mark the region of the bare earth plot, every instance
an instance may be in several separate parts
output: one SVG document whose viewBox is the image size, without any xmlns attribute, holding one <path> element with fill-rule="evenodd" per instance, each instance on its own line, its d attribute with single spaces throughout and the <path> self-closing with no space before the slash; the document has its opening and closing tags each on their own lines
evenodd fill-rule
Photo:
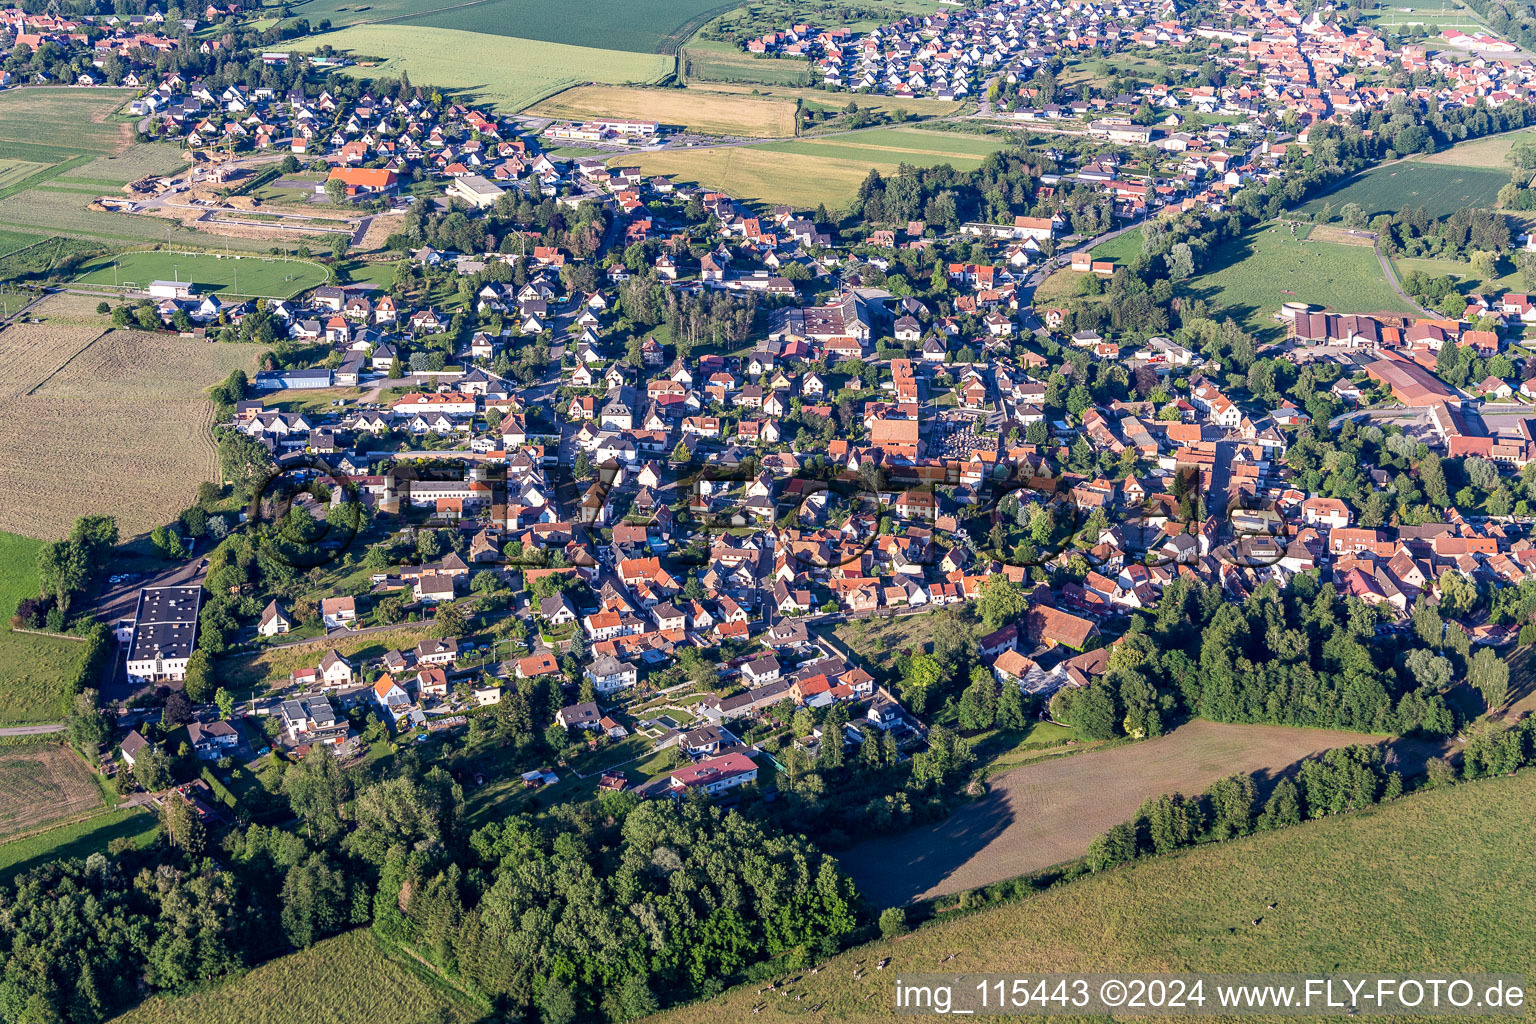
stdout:
<svg viewBox="0 0 1536 1024">
<path fill-rule="evenodd" d="M 1146 799 L 1170 792 L 1199 793 L 1220 778 L 1239 772 L 1281 773 L 1305 757 L 1338 746 L 1378 741 L 1361 733 L 1256 725 L 1239 725 L 1194 721 L 1163 737 L 1106 750 L 1067 756 L 1019 768 L 991 779 L 989 794 L 935 825 L 860 844 L 838 858 L 865 898 L 878 905 L 894 905 L 969 889 L 1040 870 L 1084 855 L 1092 839 L 1132 815 Z"/>
<path fill-rule="evenodd" d="M 40 744 L 0 748 L 0 838 L 84 814 L 102 808 L 103 796 L 89 768 L 72 750 L 60 744 Z"/>
<path fill-rule="evenodd" d="M 198 483 L 217 477 L 217 463 L 211 435 L 212 406 L 202 392 L 236 367 L 253 370 L 255 348 L 197 342 L 158 335 L 49 324 L 13 326 L 0 333 L 0 401 L 9 413 L 0 423 L 0 529 L 48 539 L 65 535 L 76 516 L 94 513 L 115 515 L 124 536 L 135 536 L 167 521 L 193 501 Z"/>
</svg>

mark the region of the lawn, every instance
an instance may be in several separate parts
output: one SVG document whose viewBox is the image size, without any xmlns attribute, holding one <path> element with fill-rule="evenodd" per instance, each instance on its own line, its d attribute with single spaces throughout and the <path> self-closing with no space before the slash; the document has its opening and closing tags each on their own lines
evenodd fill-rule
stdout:
<svg viewBox="0 0 1536 1024">
<path fill-rule="evenodd" d="M 1531 973 L 1530 919 L 1536 912 L 1536 890 L 1525 883 L 1531 851 L 1529 823 L 1536 810 L 1536 772 L 1513 777 L 1493 779 L 1408 797 L 1374 809 L 1146 860 L 1066 885 L 1026 900 L 968 914 L 955 914 L 893 941 L 879 941 L 844 952 L 794 982 L 794 999 L 764 998 L 760 980 L 658 1017 L 662 1024 L 702 1024 L 748 1018 L 757 1004 L 766 1004 L 754 1021 L 805 1020 L 807 1006 L 821 1006 L 820 1018 L 844 1022 L 889 1021 L 893 972 L 1157 972 L 1360 971 L 1411 972 L 1420 976 L 1465 971 Z M 1202 1020 L 1187 1014 L 1160 1016 L 1161 1021 Z M 883 973 L 868 968 L 890 957 Z M 856 980 L 855 964 L 867 965 Z"/>
<path fill-rule="evenodd" d="M 1424 207 L 1432 218 L 1443 217 L 1463 207 L 1489 208 L 1495 205 L 1499 189 L 1510 181 L 1507 170 L 1481 166 L 1462 166 L 1413 160 L 1375 168 L 1356 177 L 1342 187 L 1310 201 L 1298 209 L 1311 216 L 1330 203 L 1336 216 L 1345 204 L 1357 203 L 1368 217 L 1412 207 Z"/>
<path fill-rule="evenodd" d="M 1373 740 L 1359 733 L 1257 725 L 1231 725 L 1196 720 L 1160 738 L 1040 761 L 990 777 L 988 796 L 962 807 L 942 822 L 894 836 L 877 838 L 852 849 L 843 861 L 867 899 L 886 906 L 956 892 L 1043 869 L 1082 856 L 1093 837 L 1130 816 L 1145 799 L 1167 792 L 1199 793 L 1219 778 L 1238 772 L 1280 773 L 1307 756 L 1332 747 Z"/>
<path fill-rule="evenodd" d="M 1490 293 L 1496 297 L 1508 291 L 1522 291 L 1521 276 L 1502 260 L 1499 268 L 1509 272 L 1485 279 L 1473 273 L 1470 263 L 1452 259 L 1408 258 L 1394 258 L 1392 261 L 1400 280 L 1416 270 L 1432 277 L 1450 276 L 1456 279 L 1459 286 L 1468 292 Z"/>
<path fill-rule="evenodd" d="M 739 199 L 808 208 L 824 203 L 830 209 L 846 208 L 872 167 L 887 176 L 896 173 L 901 163 L 927 167 L 946 163 L 963 170 L 978 167 L 986 155 L 1002 147 L 997 141 L 975 136 L 929 132 L 908 128 L 885 128 L 821 139 L 809 138 L 751 146 L 653 152 L 625 156 L 609 162 L 638 167 L 647 175 L 661 174 L 719 189 Z"/>
<path fill-rule="evenodd" d="M 368 62 L 345 70 L 359 78 L 385 77 L 398 78 L 403 71 L 415 79 L 461 93 L 465 99 L 491 103 L 508 112 L 520 110 L 565 88 L 596 80 L 606 84 L 643 83 L 658 80 L 672 70 L 673 59 L 657 54 L 606 50 L 468 31 L 400 24 L 362 25 L 305 39 L 306 43 L 329 45 L 362 58 L 383 58 L 377 63 Z M 468 8 L 468 12 L 487 12 L 489 4 Z"/>
<path fill-rule="evenodd" d="M 488 0 L 484 3 L 451 5 L 439 0 L 368 0 L 362 4 L 345 0 L 316 0 L 293 11 L 317 26 L 324 18 L 339 27 L 385 22 L 412 27 L 464 31 L 494 37 L 485 43 L 488 53 L 511 38 L 514 46 L 534 41 L 648 54 L 673 52 L 705 16 L 723 9 L 720 0 L 607 0 L 579 4 L 554 4 L 530 0 Z M 595 62 L 570 66 L 587 79 L 601 77 L 594 73 L 604 65 Z M 505 51 L 494 51 L 492 64 L 515 63 L 517 58 Z M 420 80 L 443 85 L 443 80 L 424 74 Z"/>
<path fill-rule="evenodd" d="M 1106 242 L 1094 247 L 1089 253 L 1094 260 L 1109 260 L 1122 263 L 1142 254 L 1143 238 L 1143 229 L 1139 227 L 1128 231 Z"/>
<path fill-rule="evenodd" d="M 567 90 L 540 103 L 528 111 L 534 115 L 570 119 L 601 117 L 647 119 L 711 134 L 753 137 L 786 137 L 795 135 L 795 103 L 789 100 L 711 93 L 693 90 L 627 88 L 612 86 L 585 86 Z"/>
<path fill-rule="evenodd" d="M 113 841 L 120 838 L 130 839 L 141 847 L 147 845 L 159 828 L 154 814 L 136 808 L 110 811 L 0 845 L 0 885 L 10 885 L 17 875 L 52 861 L 68 858 L 82 858 L 97 852 L 104 852 Z"/>
<path fill-rule="evenodd" d="M 37 556 L 44 542 L 16 534 L 0 532 L 0 601 L 0 726 L 60 721 L 70 697 L 68 682 L 83 656 L 83 642 L 11 630 L 10 620 L 18 601 L 38 594 Z"/>
<path fill-rule="evenodd" d="M 1192 278 L 1184 287 L 1190 293 L 1219 307 L 1262 340 L 1273 340 L 1283 332 L 1274 317 L 1283 301 L 1302 301 L 1340 313 L 1413 312 L 1412 307 L 1396 296 L 1386 281 L 1372 248 L 1300 239 L 1305 227 L 1293 234 L 1289 225 L 1270 222 L 1254 229 L 1214 252 L 1205 263 L 1213 269 Z"/>
<path fill-rule="evenodd" d="M 228 982 L 180 997 L 156 996 L 113 1020 L 117 1024 L 309 1024 L 321 1021 L 388 1021 L 392 1024 L 470 1024 L 481 1019 L 485 1012 L 406 955 L 383 951 L 366 928 L 325 939 L 306 950 L 276 959 Z"/>
<path fill-rule="evenodd" d="M 317 263 L 305 260 L 283 260 L 250 256 L 227 256 L 182 252 L 155 251 L 126 253 L 94 260 L 82 266 L 73 281 L 77 284 L 99 287 L 136 286 L 143 288 L 153 281 L 174 279 L 193 282 L 198 293 L 218 292 L 233 296 L 287 298 L 325 283 L 329 278 L 329 270 Z"/>
</svg>

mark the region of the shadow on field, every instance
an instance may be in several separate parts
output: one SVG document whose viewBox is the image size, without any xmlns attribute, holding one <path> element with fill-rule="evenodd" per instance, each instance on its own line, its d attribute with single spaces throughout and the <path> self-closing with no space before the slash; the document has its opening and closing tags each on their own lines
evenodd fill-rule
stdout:
<svg viewBox="0 0 1536 1024">
<path fill-rule="evenodd" d="M 858 848 L 838 855 L 842 867 L 853 879 L 861 895 L 875 906 L 898 906 L 910 903 L 952 875 L 980 854 L 1008 828 L 1014 820 L 1013 797 L 1010 791 L 994 787 L 984 798 L 964 805 L 942 823 L 942 833 L 915 850 L 911 844 L 902 844 L 901 854 L 876 858 L 859 855 Z"/>
</svg>

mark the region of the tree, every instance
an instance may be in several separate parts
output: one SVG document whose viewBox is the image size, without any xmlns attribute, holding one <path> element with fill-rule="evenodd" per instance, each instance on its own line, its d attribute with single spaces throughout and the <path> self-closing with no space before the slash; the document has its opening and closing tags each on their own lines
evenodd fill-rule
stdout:
<svg viewBox="0 0 1536 1024">
<path fill-rule="evenodd" d="M 1002 685 L 996 712 L 996 723 L 999 728 L 1011 730 L 1022 730 L 1028 726 L 1028 717 L 1021 689 L 1018 683 L 1011 680 L 1005 680 Z"/>
<path fill-rule="evenodd" d="M 1028 609 L 1028 598 L 1021 586 L 1011 581 L 1006 575 L 996 574 L 986 578 L 981 585 L 977 609 L 986 630 L 993 631 L 1021 616 Z"/>
<path fill-rule="evenodd" d="M 326 840 L 338 834 L 342 827 L 341 809 L 349 794 L 347 780 L 335 759 L 323 744 L 312 744 L 308 753 L 302 760 L 287 767 L 283 774 L 282 788 L 294 813 L 305 823 L 307 835 L 312 839 Z"/>
<path fill-rule="evenodd" d="M 468 618 L 463 609 L 455 602 L 441 602 L 436 608 L 432 625 L 428 632 L 433 638 L 442 639 L 462 635 L 468 629 Z"/>
<path fill-rule="evenodd" d="M 1184 281 L 1193 275 L 1194 269 L 1193 253 L 1190 245 L 1186 242 L 1179 242 L 1172 247 L 1165 259 L 1167 264 L 1169 279 L 1175 282 Z"/>
<path fill-rule="evenodd" d="M 112 730 L 110 722 L 101 713 L 98 707 L 99 692 L 94 689 L 86 689 L 75 696 L 67 722 L 67 730 L 70 741 L 89 761 L 95 761 L 102 747 L 110 738 Z"/>
<path fill-rule="evenodd" d="M 134 779 L 148 792 L 157 792 L 169 786 L 171 782 L 170 760 L 156 749 L 146 747 L 136 759 L 131 769 Z"/>
<path fill-rule="evenodd" d="M 233 696 L 225 688 L 219 687 L 214 696 L 214 702 L 218 709 L 221 719 L 227 720 L 233 717 L 234 713 L 235 703 Z"/>
<path fill-rule="evenodd" d="M 162 801 L 160 819 L 163 838 L 171 847 L 179 849 L 192 856 L 202 853 L 206 837 L 205 829 L 198 815 L 189 802 L 176 794 L 170 794 Z"/>
<path fill-rule="evenodd" d="M 346 197 L 346 185 L 340 178 L 332 177 L 327 180 L 324 187 L 324 192 L 331 203 L 339 205 Z"/>
<path fill-rule="evenodd" d="M 878 924 L 881 937 L 888 940 L 904 934 L 908 929 L 907 915 L 904 907 L 888 907 L 879 914 Z"/>
<path fill-rule="evenodd" d="M 576 1002 L 571 990 L 559 981 L 551 980 L 546 982 L 538 1002 L 540 1012 L 539 1017 L 541 1024 L 571 1024 L 576 1015 Z"/>
<path fill-rule="evenodd" d="M 1467 673 L 1468 682 L 1480 691 L 1487 708 L 1491 711 L 1502 706 L 1508 694 L 1509 666 L 1490 647 L 1480 647 L 1470 660 Z"/>
<path fill-rule="evenodd" d="M 193 652 L 188 660 L 184 684 L 184 692 L 188 700 L 195 704 L 204 704 L 213 697 L 216 686 L 216 679 L 211 658 L 206 650 L 199 648 Z"/>
<path fill-rule="evenodd" d="M 671 455 L 671 461 L 675 463 L 687 463 L 691 458 L 691 453 L 686 443 L 680 440 L 674 449 Z"/>
<path fill-rule="evenodd" d="M 1266 830 L 1279 828 L 1299 823 L 1301 819 L 1300 791 L 1296 783 L 1290 778 L 1283 778 L 1277 784 L 1266 804 L 1258 822 L 1258 828 Z"/>
</svg>

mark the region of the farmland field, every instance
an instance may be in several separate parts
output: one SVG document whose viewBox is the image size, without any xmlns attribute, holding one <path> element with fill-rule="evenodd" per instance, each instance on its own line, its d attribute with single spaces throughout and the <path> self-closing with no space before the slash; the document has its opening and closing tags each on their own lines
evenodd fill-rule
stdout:
<svg viewBox="0 0 1536 1024">
<path fill-rule="evenodd" d="M 704 85 L 690 87 L 714 93 L 756 94 L 792 100 L 798 99 L 810 104 L 843 108 L 852 100 L 862 109 L 891 113 L 899 111 L 916 116 L 942 116 L 952 114 L 960 110 L 963 104 L 958 101 L 948 101 L 931 98 L 901 98 L 827 91 L 815 88 L 767 86 L 711 82 Z"/>
<path fill-rule="evenodd" d="M 0 748 L 0 838 L 44 827 L 50 823 L 80 816 L 102 806 L 105 798 L 95 775 L 74 750 L 59 742 L 42 742 Z"/>
<path fill-rule="evenodd" d="M 795 135 L 795 103 L 789 100 L 711 93 L 692 90 L 630 88 L 610 86 L 586 86 L 565 91 L 539 103 L 527 112 L 534 115 L 570 119 L 585 119 L 593 117 L 631 118 L 653 120 L 665 125 L 679 125 L 705 133 L 754 137 L 786 137 Z"/>
<path fill-rule="evenodd" d="M 1536 907 L 1536 890 L 1524 883 L 1532 850 L 1529 823 L 1536 811 L 1536 773 L 1529 772 L 1418 794 L 1369 810 L 1146 860 L 1063 886 L 1022 901 L 949 917 L 893 941 L 880 941 L 846 951 L 794 983 L 797 1000 L 763 998 L 758 981 L 660 1016 L 661 1024 L 710 1024 L 722 1020 L 804 1021 L 806 1005 L 821 1005 L 820 1018 L 851 1023 L 890 1020 L 891 973 L 904 971 L 987 972 L 1216 972 L 1364 970 L 1425 972 L 1471 970 L 1530 974 L 1534 967 L 1528 930 Z M 855 962 L 870 964 L 891 957 L 887 970 L 853 980 Z M 1187 1015 L 1159 1016 L 1161 1022 L 1211 1019 Z"/>
<path fill-rule="evenodd" d="M 872 167 L 884 174 L 894 174 L 902 162 L 917 166 L 934 166 L 947 163 L 959 169 L 975 169 L 986 154 L 1000 148 L 996 140 L 891 127 L 821 139 L 812 138 L 750 146 L 643 153 L 624 157 L 612 162 L 639 167 L 644 174 L 664 174 L 724 191 L 740 199 L 810 208 L 824 202 L 831 210 L 846 206 Z"/>
<path fill-rule="evenodd" d="M 476 32 L 504 38 L 643 53 L 672 52 L 705 14 L 727 8 L 718 0 L 607 0 L 581 4 L 553 4 L 530 0 L 490 0 L 452 5 L 439 0 L 314 0 L 292 6 L 292 14 L 316 25 L 325 18 L 338 27 L 387 22 L 399 25 Z M 571 66 L 590 78 L 597 64 Z M 423 81 L 439 82 L 424 75 Z"/>
<path fill-rule="evenodd" d="M 1198 793 L 1220 778 L 1237 772 L 1280 771 L 1307 756 L 1332 747 L 1373 740 L 1359 733 L 1254 725 L 1230 725 L 1196 720 L 1163 737 L 1104 750 L 1059 757 L 991 777 L 989 794 L 936 824 L 856 846 L 841 859 L 866 899 L 880 905 L 892 905 L 968 889 L 1036 871 L 1083 855 L 1092 838 L 1131 816 L 1146 798 L 1170 792 Z"/>
<path fill-rule="evenodd" d="M 1187 291 L 1225 310 L 1249 331 L 1269 341 L 1281 332 L 1273 317 L 1283 301 L 1300 301 L 1329 308 L 1338 313 L 1413 312 L 1412 308 L 1397 296 L 1386 282 L 1373 248 L 1297 239 L 1307 230 L 1303 226 L 1294 237 L 1287 225 L 1270 222 L 1255 229 L 1212 253 L 1206 264 L 1214 269 L 1189 280 Z"/>
<path fill-rule="evenodd" d="M 122 153 L 97 157 L 75 168 L 57 180 L 61 184 L 83 183 L 93 185 L 106 191 L 146 176 L 171 174 L 188 166 L 179 145 L 168 143 L 144 143 L 135 145 Z"/>
<path fill-rule="evenodd" d="M 22 182 L 48 165 L 40 163 L 11 159 L 0 159 L 0 191 Z"/>
<path fill-rule="evenodd" d="M 1431 217 L 1443 217 L 1463 207 L 1493 207 L 1499 189 L 1510 180 L 1507 170 L 1476 166 L 1462 166 L 1413 160 L 1380 167 L 1366 172 L 1339 189 L 1313 199 L 1299 208 L 1302 213 L 1313 214 L 1329 203 L 1336 214 L 1346 204 L 1357 203 L 1368 218 L 1383 212 L 1392 213 L 1401 209 L 1423 207 Z"/>
<path fill-rule="evenodd" d="M 696 83 L 705 83 L 707 87 L 719 83 L 750 83 L 774 86 L 804 86 L 811 81 L 811 65 L 807 60 L 767 56 L 758 56 L 743 52 L 728 44 L 713 41 L 703 42 L 694 40 L 683 49 L 684 73 L 693 89 Z"/>
<path fill-rule="evenodd" d="M 328 938 L 303 951 L 274 960 L 228 982 L 180 997 L 157 996 L 113 1020 L 114 1024 L 310 1024 L 320 1021 L 388 1021 L 392 1024 L 470 1024 L 481 1019 L 484 1013 L 404 954 L 383 952 L 366 928 Z"/>
<path fill-rule="evenodd" d="M 132 282 L 143 288 L 152 281 L 176 279 L 195 282 L 197 293 L 217 292 L 248 297 L 289 298 L 301 292 L 325 283 L 330 274 L 322 265 L 308 261 L 267 259 L 256 257 L 224 257 L 216 255 L 158 251 L 154 252 L 133 252 L 97 259 L 82 266 L 73 281 L 81 285 L 111 287 L 120 282 Z"/>
<path fill-rule="evenodd" d="M 362 78 L 410 76 L 463 94 L 464 99 L 492 103 L 509 112 L 519 110 L 561 90 L 595 80 L 608 84 L 643 83 L 657 80 L 671 71 L 674 60 L 658 54 L 605 50 L 489 34 L 482 32 L 398 24 L 362 25 L 305 39 L 315 45 L 326 44 L 361 57 L 385 57 L 379 64 L 346 68 L 346 73 Z"/>
<path fill-rule="evenodd" d="M 13 631 L 9 622 L 19 600 L 39 595 L 37 560 L 42 543 L 30 537 L 0 531 L 0 611 L 0 726 L 30 724 L 61 721 L 70 697 L 68 682 L 84 654 L 82 642 L 57 637 Z"/>
<path fill-rule="evenodd" d="M 132 144 L 132 132 L 129 122 L 110 120 L 135 93 L 130 89 L 102 89 L 82 90 L 65 87 L 11 89 L 0 94 L 0 156 L 9 157 L 8 144 L 49 145 L 58 146 L 75 153 L 121 153 Z M 61 135 L 60 127 L 67 127 L 67 134 Z"/>
<path fill-rule="evenodd" d="M 135 214 L 94 211 L 87 208 L 94 194 L 35 189 L 0 200 L 0 223 L 9 228 L 30 229 L 40 233 L 90 237 L 139 244 L 148 242 L 179 243 L 183 245 L 208 245 L 215 241 L 213 236 L 185 227 L 173 220 Z M 215 243 L 221 248 L 265 252 L 273 243 L 268 239 L 218 235 Z M 109 186 L 93 191 L 101 195 L 115 190 Z"/>
<path fill-rule="evenodd" d="M 163 523 L 191 503 L 199 483 L 216 477 L 217 465 L 210 433 L 212 407 L 202 389 L 223 379 L 235 365 L 252 370 L 255 348 L 193 341 L 136 332 L 102 332 L 92 327 L 22 324 L 0 331 L 0 401 L 11 413 L 0 427 L 0 477 L 5 487 L 0 506 L 0 529 L 51 539 L 65 534 L 77 515 L 99 513 L 116 515 L 122 534 L 129 538 Z M 52 452 L 52 459 L 39 458 L 38 452 Z"/>
</svg>

